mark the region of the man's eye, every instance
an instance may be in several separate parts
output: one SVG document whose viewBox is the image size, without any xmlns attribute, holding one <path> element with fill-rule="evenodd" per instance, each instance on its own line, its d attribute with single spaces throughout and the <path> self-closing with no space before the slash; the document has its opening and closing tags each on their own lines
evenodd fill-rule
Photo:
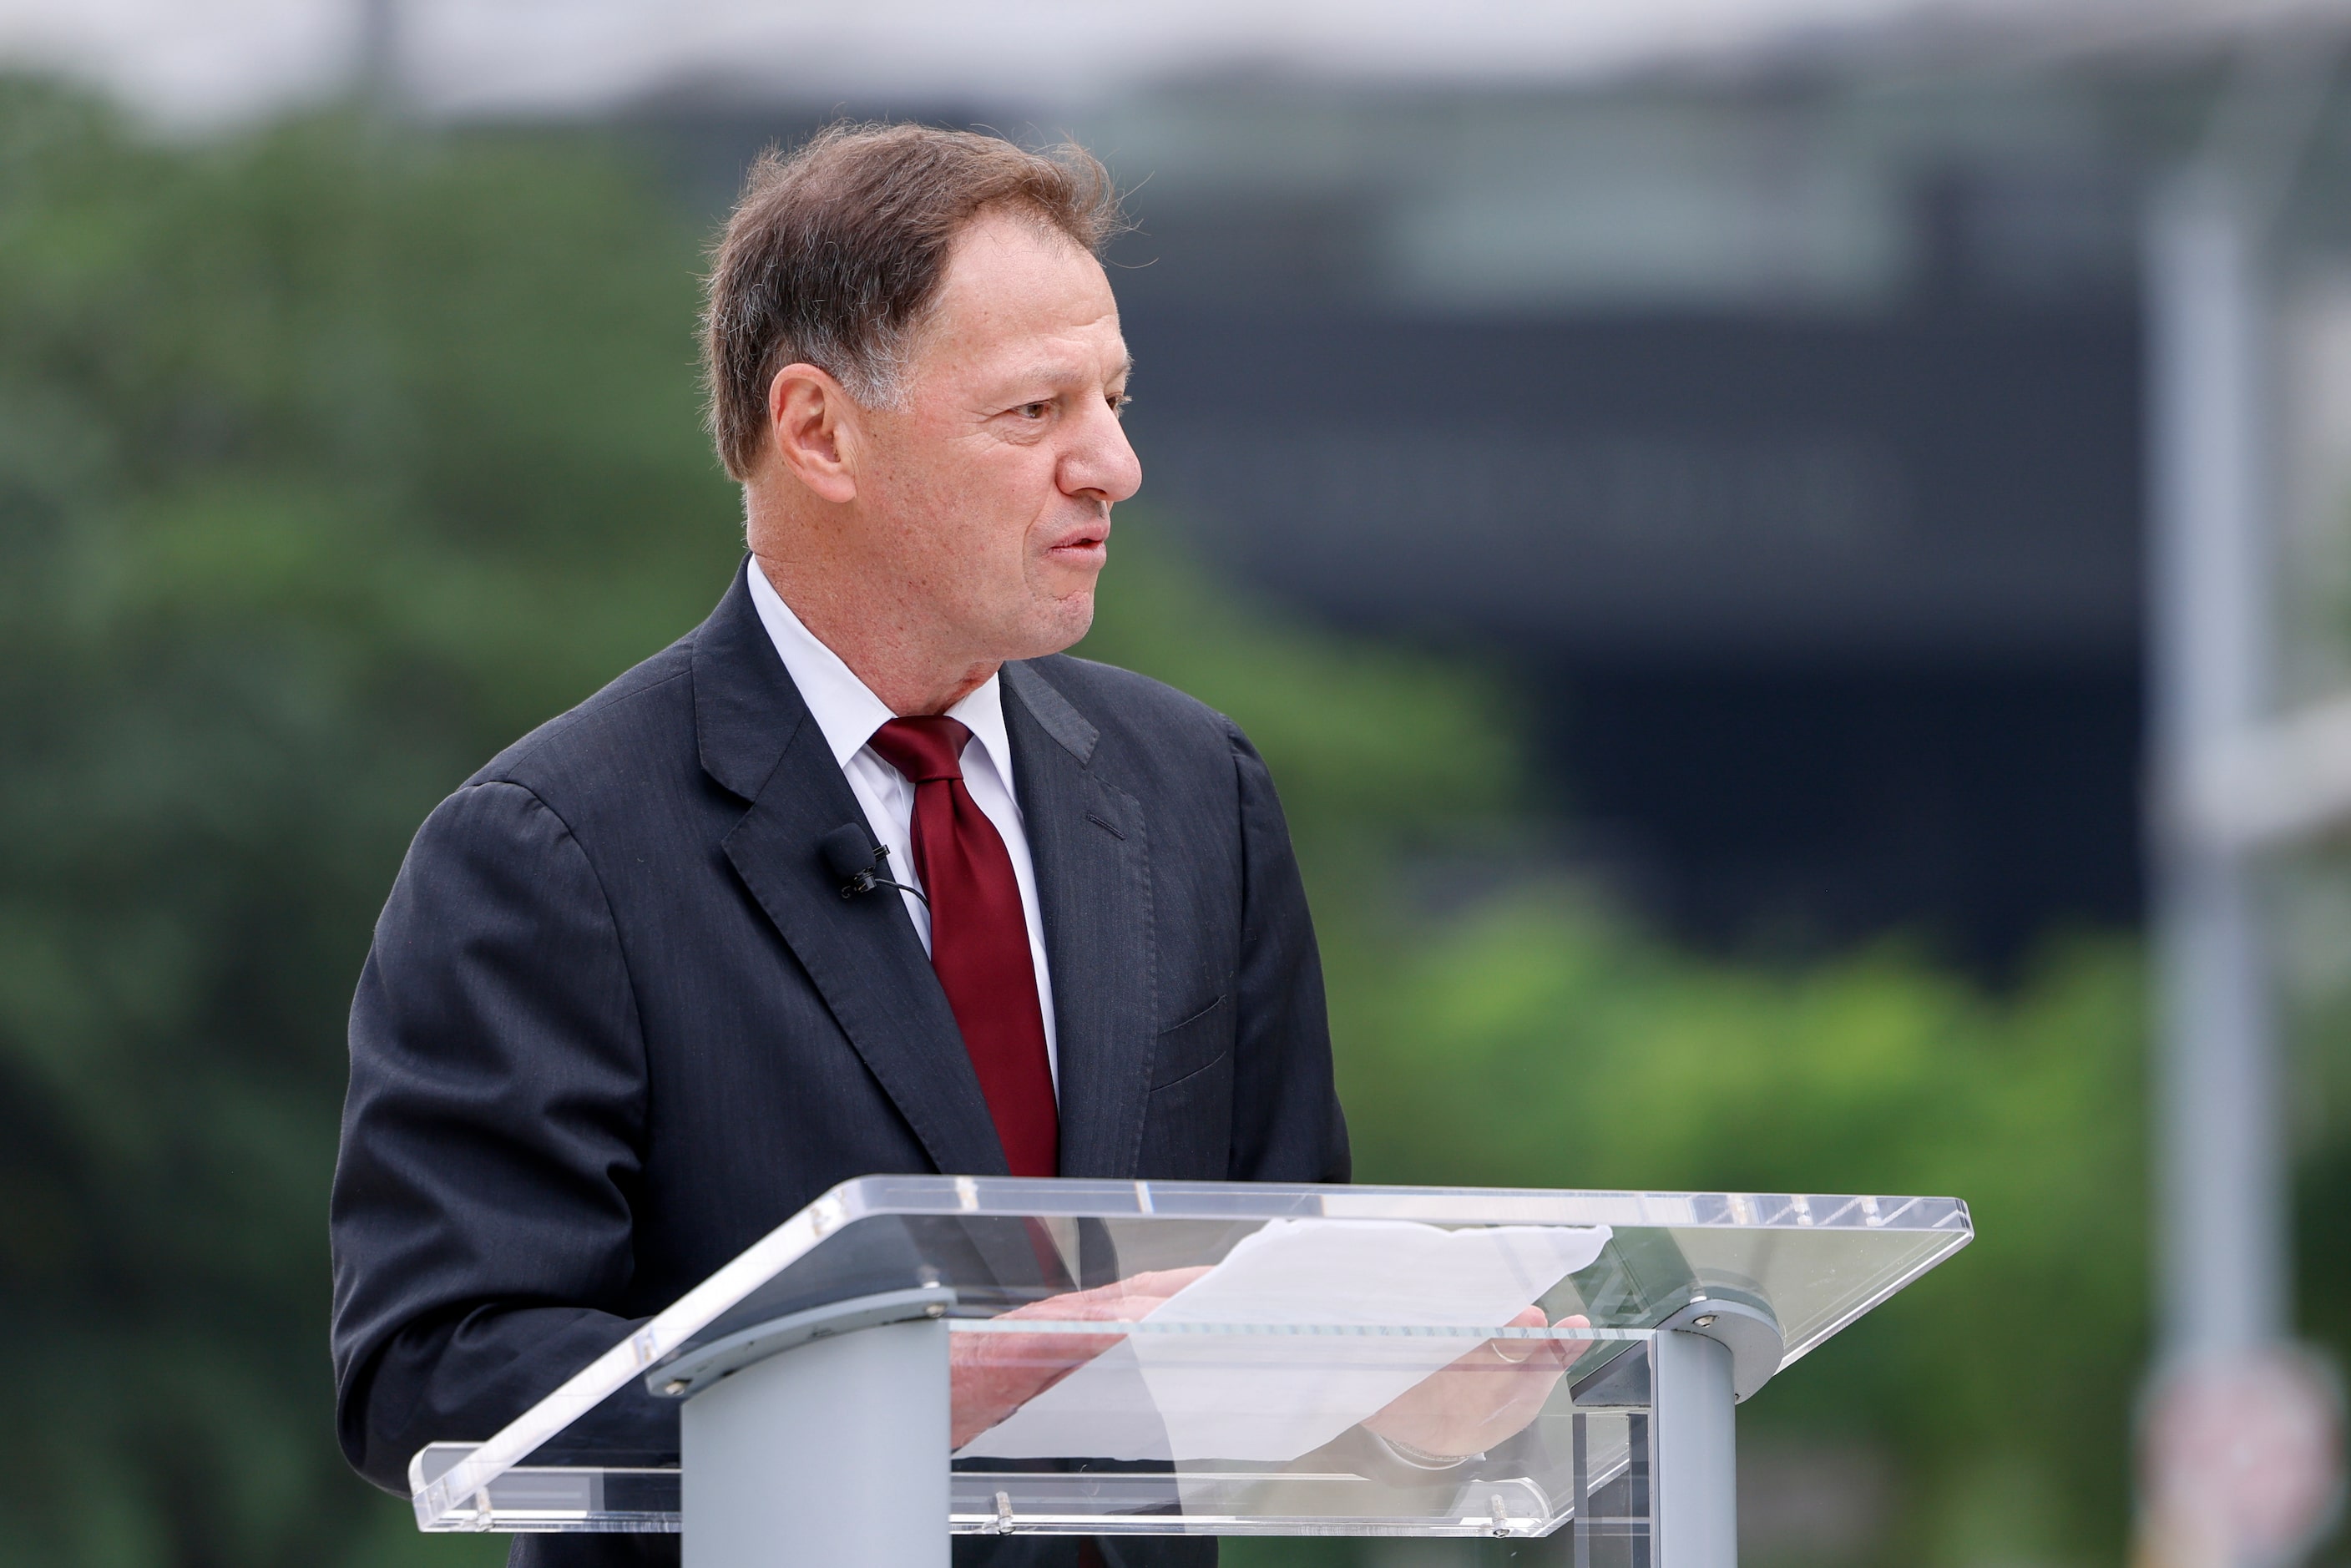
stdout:
<svg viewBox="0 0 2351 1568">
<path fill-rule="evenodd" d="M 1132 397 L 1123 392 L 1108 394 L 1106 400 L 1113 413 L 1122 417 L 1130 406 L 1133 401 Z"/>
<path fill-rule="evenodd" d="M 1020 405 L 1017 412 L 1024 420 L 1041 420 L 1049 414 L 1052 406 L 1050 401 L 1038 401 Z"/>
</svg>

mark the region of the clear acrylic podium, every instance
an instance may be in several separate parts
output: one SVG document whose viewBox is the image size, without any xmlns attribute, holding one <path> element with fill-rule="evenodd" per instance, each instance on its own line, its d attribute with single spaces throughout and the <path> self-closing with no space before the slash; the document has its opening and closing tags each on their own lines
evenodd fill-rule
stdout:
<svg viewBox="0 0 2351 1568">
<path fill-rule="evenodd" d="M 951 1533 L 1282 1534 L 1538 1537 L 1570 1530 L 1576 1568 L 1727 1568 L 1735 1562 L 1733 1407 L 1779 1371 L 1970 1241 L 1967 1207 L 1949 1198 L 1351 1187 L 881 1176 L 843 1184 L 778 1228 L 496 1434 L 430 1445 L 410 1465 L 414 1508 L 424 1531 L 683 1531 L 686 1568 L 806 1562 L 833 1568 L 945 1568 Z M 606 1400 L 650 1397 L 679 1402 L 679 1455 L 601 1454 L 578 1437 Z"/>
</svg>

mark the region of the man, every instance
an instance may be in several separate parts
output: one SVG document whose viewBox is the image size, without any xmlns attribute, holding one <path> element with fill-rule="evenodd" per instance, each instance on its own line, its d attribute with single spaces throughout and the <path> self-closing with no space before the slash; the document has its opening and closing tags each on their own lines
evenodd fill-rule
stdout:
<svg viewBox="0 0 2351 1568">
<path fill-rule="evenodd" d="M 1141 472 L 1119 422 L 1130 366 L 1098 249 L 1117 218 L 1106 175 L 1081 152 L 1041 158 L 992 138 L 903 127 L 836 129 L 756 168 L 720 247 L 710 286 L 706 361 L 719 453 L 744 491 L 749 559 L 702 627 L 489 762 L 423 824 L 384 911 L 351 1012 L 352 1074 L 332 1207 L 340 1437 L 362 1474 L 403 1493 L 409 1457 L 428 1440 L 485 1437 L 756 1239 L 840 1180 L 878 1171 L 1339 1183 L 1349 1175 L 1312 929 L 1266 767 L 1230 721 L 1159 684 L 1061 654 L 1087 631 L 1114 506 L 1137 491 Z M 819 842 L 847 825 L 887 846 L 887 874 L 926 893 L 843 900 Z M 674 1537 L 522 1537 L 517 1563 L 674 1562 Z M 675 1408 L 634 1391 L 591 1416 L 604 1445 L 674 1455 Z M 1140 1539 L 1084 1549 L 1106 1563 L 1207 1563 L 1213 1542 Z M 958 1556 L 1077 1564 L 1074 1541 L 959 1542 Z"/>
</svg>

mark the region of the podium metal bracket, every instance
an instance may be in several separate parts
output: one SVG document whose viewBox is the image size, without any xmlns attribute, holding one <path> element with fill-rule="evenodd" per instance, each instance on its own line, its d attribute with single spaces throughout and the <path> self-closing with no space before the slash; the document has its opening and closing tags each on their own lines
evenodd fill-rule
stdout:
<svg viewBox="0 0 2351 1568">
<path fill-rule="evenodd" d="M 1699 1295 L 1656 1326 L 1662 1329 L 1698 1334 L 1724 1344 L 1731 1353 L 1733 1389 L 1736 1400 L 1743 1403 L 1778 1372 L 1784 1355 L 1784 1342 L 1778 1322 L 1768 1312 L 1756 1305 L 1731 1298 Z"/>
<path fill-rule="evenodd" d="M 854 1298 L 769 1320 L 705 1345 L 664 1364 L 657 1364 L 645 1375 L 646 1387 L 658 1397 L 686 1399 L 746 1366 L 815 1340 L 895 1322 L 944 1317 L 956 1302 L 956 1291 L 941 1284 Z"/>
</svg>

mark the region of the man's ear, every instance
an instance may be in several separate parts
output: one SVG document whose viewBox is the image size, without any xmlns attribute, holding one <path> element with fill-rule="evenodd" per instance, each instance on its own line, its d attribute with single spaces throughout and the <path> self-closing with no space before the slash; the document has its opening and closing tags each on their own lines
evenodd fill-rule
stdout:
<svg viewBox="0 0 2351 1568">
<path fill-rule="evenodd" d="M 858 407 L 833 376 L 812 364 L 794 363 L 780 369 L 771 382 L 768 393 L 769 440 L 784 468 L 820 499 L 841 505 L 853 500 L 857 494 L 855 462 L 862 434 Z"/>
</svg>

